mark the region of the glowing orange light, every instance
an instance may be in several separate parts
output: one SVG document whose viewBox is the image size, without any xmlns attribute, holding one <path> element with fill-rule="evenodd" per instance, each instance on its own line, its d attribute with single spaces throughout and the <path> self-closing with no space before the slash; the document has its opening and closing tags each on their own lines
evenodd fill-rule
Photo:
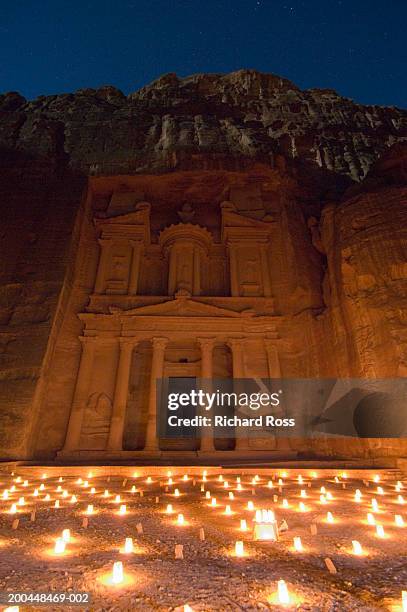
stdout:
<svg viewBox="0 0 407 612">
<path fill-rule="evenodd" d="M 115 561 L 113 565 L 112 574 L 112 583 L 117 585 L 118 584 L 122 583 L 124 580 L 123 564 L 119 561 Z"/>
<path fill-rule="evenodd" d="M 303 546 L 301 540 L 302 539 L 298 536 L 295 536 L 294 539 L 293 544 L 294 542 L 294 549 L 298 552 L 303 552 Z"/>
<path fill-rule="evenodd" d="M 244 555 L 244 545 L 243 541 L 236 541 L 235 546 L 235 553 L 237 557 L 243 557 Z"/>
<path fill-rule="evenodd" d="M 376 533 L 377 537 L 382 538 L 386 537 L 385 536 L 385 534 L 383 526 L 384 525 L 378 524 L 376 526 Z"/>
<path fill-rule="evenodd" d="M 54 552 L 56 554 L 61 554 L 65 552 L 65 540 L 64 542 L 63 538 L 57 538 L 56 543 L 55 541 Z"/>
<path fill-rule="evenodd" d="M 243 531 L 247 531 L 247 523 L 245 519 L 241 519 L 240 524 L 240 530 Z"/>
<path fill-rule="evenodd" d="M 279 603 L 283 605 L 287 605 L 290 604 L 290 597 L 289 593 L 288 588 L 285 581 L 283 580 L 279 580 L 278 583 L 278 599 Z"/>
<path fill-rule="evenodd" d="M 129 554 L 133 553 L 134 549 L 133 545 L 133 541 L 131 537 L 126 537 L 123 551 L 125 554 Z"/>
<path fill-rule="evenodd" d="M 401 515 L 395 515 L 395 525 L 399 527 L 404 527 L 405 525 L 403 518 Z"/>
<path fill-rule="evenodd" d="M 363 555 L 363 550 L 361 545 L 358 541 L 354 540 L 352 540 L 353 554 L 358 555 Z"/>
<path fill-rule="evenodd" d="M 70 540 L 71 535 L 70 533 L 70 529 L 64 529 L 62 532 L 62 538 L 64 542 L 68 543 Z"/>
</svg>

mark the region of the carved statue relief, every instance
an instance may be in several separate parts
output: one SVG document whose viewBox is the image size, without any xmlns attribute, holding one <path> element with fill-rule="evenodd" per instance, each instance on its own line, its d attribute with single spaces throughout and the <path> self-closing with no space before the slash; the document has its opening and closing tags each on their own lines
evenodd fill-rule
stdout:
<svg viewBox="0 0 407 612">
<path fill-rule="evenodd" d="M 95 392 L 89 396 L 84 413 L 80 442 L 80 448 L 87 449 L 104 449 L 106 445 L 107 439 L 109 433 L 112 408 L 112 400 L 104 393 Z"/>
</svg>

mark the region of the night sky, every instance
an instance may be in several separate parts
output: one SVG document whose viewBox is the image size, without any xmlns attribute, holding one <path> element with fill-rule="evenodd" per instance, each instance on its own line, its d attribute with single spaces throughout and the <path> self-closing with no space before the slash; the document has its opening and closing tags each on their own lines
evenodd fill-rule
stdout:
<svg viewBox="0 0 407 612">
<path fill-rule="evenodd" d="M 280 75 L 289 79 L 302 88 L 319 87 L 334 88 L 341 94 L 362 103 L 407 106 L 406 49 L 407 0 L 114 0 L 16 0 L 12 1 L 0 0 L 0 91 L 18 91 L 28 98 L 109 84 L 114 85 L 126 93 L 136 90 L 164 73 L 175 72 L 181 77 L 200 72 L 228 72 L 243 68 L 251 68 Z"/>
</svg>

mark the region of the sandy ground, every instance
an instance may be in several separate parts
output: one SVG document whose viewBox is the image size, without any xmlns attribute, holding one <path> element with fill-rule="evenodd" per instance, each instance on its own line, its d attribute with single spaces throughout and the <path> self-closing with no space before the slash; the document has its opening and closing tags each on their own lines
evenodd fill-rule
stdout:
<svg viewBox="0 0 407 612">
<path fill-rule="evenodd" d="M 285 579 L 290 593 L 292 609 L 319 611 L 376 610 L 402 610 L 402 590 L 407 590 L 407 481 L 394 472 L 366 472 L 361 479 L 349 471 L 345 479 L 339 470 L 337 481 L 320 470 L 316 478 L 303 469 L 303 483 L 298 483 L 298 472 L 288 472 L 279 491 L 278 479 L 284 470 L 259 470 L 259 479 L 253 484 L 253 474 L 223 470 L 223 482 L 219 481 L 220 469 L 203 480 L 202 472 L 184 481 L 181 474 L 188 474 L 188 468 L 178 468 L 171 485 L 166 475 L 153 475 L 151 484 L 147 482 L 148 468 L 143 469 L 136 478 L 119 474 L 88 476 L 88 468 L 78 467 L 73 475 L 63 475 L 63 482 L 59 482 L 57 469 L 46 469 L 47 477 L 24 475 L 0 473 L 0 592 L 26 591 L 91 592 L 91 603 L 85 606 L 47 605 L 48 610 L 183 610 L 187 603 L 194 611 L 253 610 L 284 610 L 291 608 L 277 603 L 277 580 Z M 250 500 L 256 509 L 273 509 L 279 526 L 284 519 L 288 526 L 277 542 L 253 542 L 254 511 L 246 507 Z M 373 514 L 385 530 L 385 539 L 376 536 L 376 527 L 367 525 L 366 516 L 371 509 L 371 498 L 378 500 L 379 510 Z M 53 554 L 55 541 L 65 527 L 70 529 L 72 538 L 61 556 Z M 108 584 L 114 561 L 124 562 L 125 584 Z M 126 537 L 133 537 L 135 552 L 127 555 L 121 552 Z M 358 540 L 366 553 L 361 558 L 352 554 L 352 540 Z M 236 539 L 244 542 L 245 556 L 239 559 L 234 553 Z M 300 536 L 305 552 L 296 552 L 293 547 L 293 536 Z M 320 504 L 321 486 L 331 493 L 333 499 Z M 14 515 L 10 508 L 23 495 L 26 503 Z M 88 527 L 82 526 L 88 504 L 93 504 L 95 513 L 88 517 Z M 323 560 L 329 557 L 337 569 L 337 574 L 330 574 Z M 402 514 L 406 527 L 396 527 L 394 514 Z M 183 559 L 175 559 L 176 544 L 183 544 Z M 240 531 L 240 519 L 247 519 L 248 532 Z M 215 508 L 205 496 L 208 490 L 217 501 Z M 356 488 L 362 491 L 362 502 L 353 500 Z M 177 525 L 177 513 L 183 513 L 186 525 Z M 20 605 L 20 610 L 46 609 L 38 606 Z M 126 504 L 126 515 L 117 515 L 120 504 Z M 325 518 L 329 510 L 336 521 L 330 525 Z M 165 514 L 168 503 L 173 505 L 174 515 Z M 33 493 L 42 483 L 45 487 L 35 498 Z M 397 495 L 404 495 L 406 505 L 397 502 Z M 404 489 L 396 492 L 395 485 L 401 480 Z M 232 516 L 225 515 L 226 504 L 231 506 Z M 310 525 L 317 525 L 317 535 L 311 534 Z M 89 482 L 87 487 L 77 482 L 79 477 Z M 306 512 L 299 511 L 300 500 L 306 505 Z M 5 489 L 9 490 L 9 500 L 1 497 Z M 70 503 L 72 493 L 77 496 L 77 503 Z M 282 507 L 282 499 L 287 499 L 290 507 Z M 17 529 L 12 528 L 16 517 L 20 520 Z M 205 540 L 200 539 L 200 528 L 204 528 Z M 35 520 L 31 522 L 31 511 L 36 508 Z M 102 497 L 105 488 L 109 490 L 109 498 Z M 379 474 L 381 482 L 374 482 L 374 474 Z M 60 508 L 54 508 L 56 498 L 60 500 Z M 176 488 L 181 492 L 179 498 L 173 494 Z M 238 476 L 243 490 L 237 490 Z M 121 496 L 120 503 L 114 502 L 117 494 Z M 69 497 L 63 497 L 63 490 L 68 490 Z M 308 497 L 301 498 L 302 488 Z M 269 479 L 275 488 L 268 488 Z M 142 524 L 142 534 L 136 527 Z"/>
</svg>

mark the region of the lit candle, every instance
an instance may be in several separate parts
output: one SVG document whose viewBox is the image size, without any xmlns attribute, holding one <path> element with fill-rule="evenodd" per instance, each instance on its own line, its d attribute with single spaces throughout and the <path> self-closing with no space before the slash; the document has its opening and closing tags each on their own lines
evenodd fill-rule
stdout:
<svg viewBox="0 0 407 612">
<path fill-rule="evenodd" d="M 406 503 L 405 502 L 404 499 L 402 495 L 398 495 L 397 499 L 397 503 L 402 504 Z"/>
<path fill-rule="evenodd" d="M 298 552 L 303 552 L 303 546 L 301 540 L 302 539 L 298 536 L 295 536 L 294 539 L 294 549 Z"/>
<path fill-rule="evenodd" d="M 59 500 L 56 500 L 54 504 L 55 509 L 56 508 L 59 508 L 60 507 L 60 503 Z"/>
<path fill-rule="evenodd" d="M 371 503 L 371 507 L 374 513 L 379 511 L 378 503 L 376 499 L 374 498 L 372 498 Z"/>
<path fill-rule="evenodd" d="M 282 502 L 282 506 L 285 508 L 288 508 L 289 506 L 288 500 L 284 498 Z"/>
<path fill-rule="evenodd" d="M 243 557 L 244 555 L 244 545 L 243 541 L 236 541 L 235 546 L 235 553 L 237 557 Z"/>
<path fill-rule="evenodd" d="M 240 524 L 240 530 L 243 531 L 247 531 L 247 523 L 245 519 L 241 519 Z"/>
<path fill-rule="evenodd" d="M 64 529 L 62 532 L 62 538 L 64 542 L 68 543 L 70 540 L 70 529 Z"/>
<path fill-rule="evenodd" d="M 278 583 L 278 597 L 279 603 L 283 605 L 287 605 L 290 604 L 290 598 L 287 586 L 285 581 L 283 580 L 279 580 Z"/>
<path fill-rule="evenodd" d="M 253 501 L 248 501 L 247 508 L 249 511 L 253 511 L 254 509 L 254 505 Z"/>
<path fill-rule="evenodd" d="M 126 505 L 124 504 L 123 503 L 120 507 L 120 508 L 118 512 L 119 515 L 125 515 L 127 511 L 126 509 Z"/>
<path fill-rule="evenodd" d="M 181 513 L 179 513 L 177 519 L 177 524 L 181 526 L 184 525 L 184 515 Z"/>
<path fill-rule="evenodd" d="M 239 482 L 237 485 L 237 490 L 241 491 L 242 489 L 242 484 Z"/>
<path fill-rule="evenodd" d="M 211 494 L 210 491 L 206 491 L 205 496 L 206 499 L 210 499 L 211 498 Z"/>
<path fill-rule="evenodd" d="M 179 489 L 177 487 L 174 492 L 174 496 L 177 497 L 181 496 L 180 495 Z"/>
<path fill-rule="evenodd" d="M 114 584 L 118 584 L 122 583 L 124 579 L 123 570 L 123 566 L 122 562 L 118 561 L 117 561 L 113 563 L 112 578 L 112 583 Z"/>
<path fill-rule="evenodd" d="M 354 540 L 352 540 L 353 554 L 357 555 L 361 555 L 363 554 L 363 550 L 361 545 L 358 541 Z"/>
<path fill-rule="evenodd" d="M 129 554 L 133 552 L 134 548 L 133 545 L 133 541 L 131 537 L 126 537 L 125 542 L 124 548 L 124 552 L 125 554 Z"/>
<path fill-rule="evenodd" d="M 85 512 L 89 515 L 92 515 L 94 511 L 93 505 L 89 504 L 87 508 L 87 512 Z"/>
<path fill-rule="evenodd" d="M 325 496 L 321 494 L 320 497 L 320 503 L 322 504 L 326 504 L 327 502 Z"/>
<path fill-rule="evenodd" d="M 230 491 L 229 494 L 229 498 L 230 500 L 234 500 L 234 495 L 232 491 Z"/>
<path fill-rule="evenodd" d="M 402 612 L 407 612 L 407 591 L 402 591 Z"/>
<path fill-rule="evenodd" d="M 300 493 L 301 498 L 307 498 L 307 494 L 305 490 L 303 488 Z"/>
<path fill-rule="evenodd" d="M 109 491 L 106 489 L 105 488 L 103 496 L 106 498 L 109 496 Z"/>
<path fill-rule="evenodd" d="M 187 480 L 189 479 L 187 474 L 186 473 L 183 477 L 184 482 L 185 481 L 189 481 Z"/>
<path fill-rule="evenodd" d="M 14 503 L 13 503 L 9 511 L 10 514 L 13 514 L 17 512 L 17 505 Z"/>
<path fill-rule="evenodd" d="M 300 502 L 299 505 L 299 511 L 302 512 L 306 512 L 307 509 L 304 503 L 305 502 Z"/>
<path fill-rule="evenodd" d="M 355 492 L 354 498 L 355 502 L 359 503 L 361 502 L 362 494 L 360 490 L 358 488 Z"/>
<path fill-rule="evenodd" d="M 76 495 L 72 495 L 71 500 L 70 498 L 70 503 L 72 503 L 72 504 L 77 502 L 77 498 Z"/>
<path fill-rule="evenodd" d="M 402 516 L 400 515 L 395 515 L 395 525 L 399 527 L 404 527 L 405 524 Z"/>
<path fill-rule="evenodd" d="M 368 513 L 367 516 L 367 521 L 369 525 L 375 525 L 375 518 L 372 513 Z"/>
<path fill-rule="evenodd" d="M 131 493 L 133 494 L 136 493 L 136 488 L 134 484 L 131 489 Z"/>
<path fill-rule="evenodd" d="M 217 504 L 216 498 L 212 498 L 211 500 L 211 504 L 214 508 Z"/>
<path fill-rule="evenodd" d="M 274 487 L 273 483 L 270 479 L 268 482 L 268 488 L 273 489 Z"/>
<path fill-rule="evenodd" d="M 121 502 L 121 497 L 118 493 L 118 495 L 116 495 L 114 502 L 118 504 L 119 503 Z"/>
<path fill-rule="evenodd" d="M 173 512 L 173 508 L 172 504 L 168 504 L 166 509 L 166 513 L 168 514 L 172 514 Z"/>
<path fill-rule="evenodd" d="M 55 541 L 54 553 L 57 554 L 62 554 L 65 550 L 65 542 L 63 538 L 57 538 L 56 543 Z"/>
<path fill-rule="evenodd" d="M 9 493 L 7 489 L 6 488 L 3 492 L 2 498 L 6 500 L 9 498 Z"/>
<path fill-rule="evenodd" d="M 334 518 L 331 512 L 327 512 L 327 522 L 332 524 L 333 522 L 334 524 Z"/>
<path fill-rule="evenodd" d="M 230 505 L 226 505 L 225 511 L 225 515 L 230 515 L 232 514 L 231 507 Z"/>
<path fill-rule="evenodd" d="M 378 524 L 376 526 L 376 535 L 380 538 L 384 538 L 385 536 L 385 534 L 383 526 L 384 525 Z"/>
</svg>

